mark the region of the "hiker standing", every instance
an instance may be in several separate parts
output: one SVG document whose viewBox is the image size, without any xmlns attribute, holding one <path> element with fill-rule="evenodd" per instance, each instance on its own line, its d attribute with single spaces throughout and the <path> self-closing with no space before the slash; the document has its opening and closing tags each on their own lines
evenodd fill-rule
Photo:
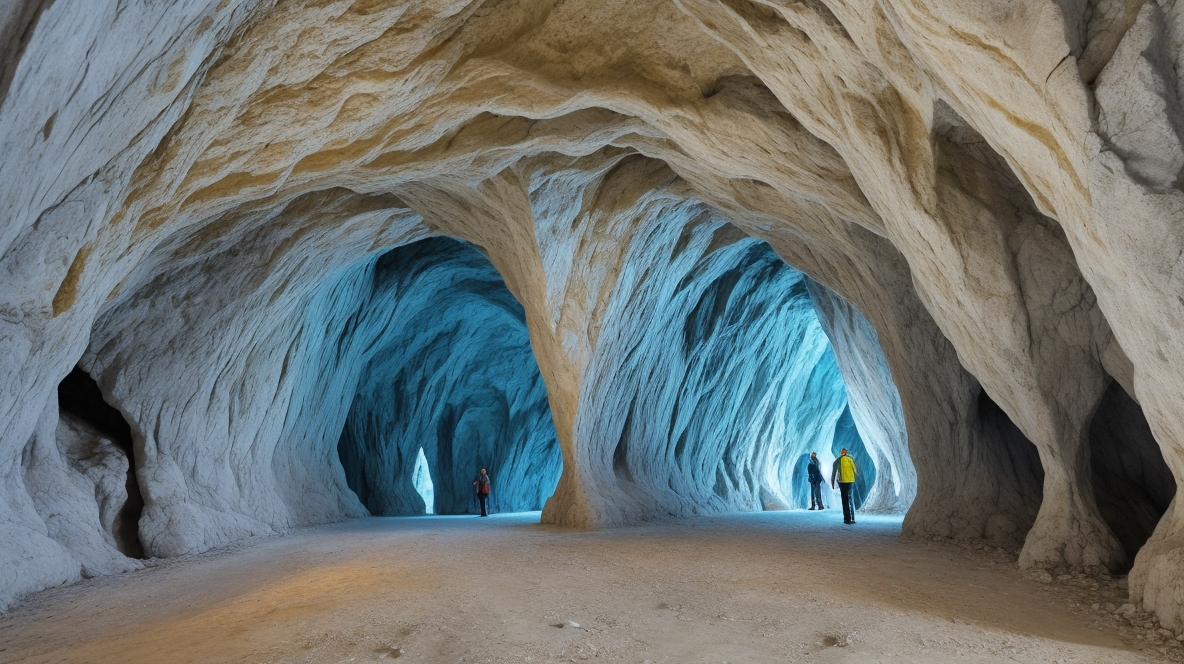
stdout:
<svg viewBox="0 0 1184 664">
<path fill-rule="evenodd" d="M 845 524 L 855 524 L 854 509 L 852 502 L 852 488 L 857 475 L 857 468 L 855 462 L 848 454 L 847 448 L 843 448 L 840 455 L 833 464 L 830 482 L 833 490 L 837 476 L 841 497 Z"/>
<path fill-rule="evenodd" d="M 821 509 L 826 509 L 822 499 L 821 485 L 824 481 L 820 463 L 815 453 L 811 451 L 809 463 L 807 468 L 810 487 L 810 505 L 809 510 Z"/>
<path fill-rule="evenodd" d="M 488 516 L 487 506 L 488 502 L 488 498 L 490 491 L 490 479 L 487 473 L 486 469 L 482 468 L 477 478 L 473 483 L 475 487 L 478 500 L 480 504 L 481 517 Z"/>
</svg>

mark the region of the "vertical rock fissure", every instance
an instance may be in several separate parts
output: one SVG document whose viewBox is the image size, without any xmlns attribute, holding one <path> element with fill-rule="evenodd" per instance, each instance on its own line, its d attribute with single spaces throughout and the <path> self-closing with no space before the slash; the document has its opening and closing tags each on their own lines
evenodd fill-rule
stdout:
<svg viewBox="0 0 1184 664">
<path fill-rule="evenodd" d="M 633 478 L 628 461 L 628 442 L 631 435 L 633 417 L 636 407 L 634 402 L 630 407 L 612 457 L 612 464 L 614 473 L 618 479 L 628 482 L 632 482 Z"/>
</svg>

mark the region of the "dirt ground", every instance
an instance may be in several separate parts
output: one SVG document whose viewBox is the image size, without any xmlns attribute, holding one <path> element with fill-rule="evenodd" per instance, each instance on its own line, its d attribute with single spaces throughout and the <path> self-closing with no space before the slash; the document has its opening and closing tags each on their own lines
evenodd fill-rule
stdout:
<svg viewBox="0 0 1184 664">
<path fill-rule="evenodd" d="M 398 659 L 408 662 L 560 662 L 592 660 L 631 662 L 1126 662 L 1181 661 L 1184 647 L 1143 626 L 1144 617 L 1113 614 L 1126 599 L 1121 580 L 1063 576 L 1055 580 L 1019 571 L 1008 554 L 942 543 L 901 540 L 898 518 L 862 516 L 856 526 L 843 526 L 835 510 L 701 517 L 586 533 L 556 531 L 538 524 L 538 513 L 476 517 L 370 518 L 289 532 L 201 555 L 154 562 L 146 570 L 41 592 L 0 618 L 0 662 L 359 662 Z"/>
</svg>

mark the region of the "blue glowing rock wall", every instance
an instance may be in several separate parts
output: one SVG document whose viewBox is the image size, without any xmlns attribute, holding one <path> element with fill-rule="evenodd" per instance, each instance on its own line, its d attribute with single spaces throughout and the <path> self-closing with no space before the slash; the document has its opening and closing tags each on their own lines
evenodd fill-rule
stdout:
<svg viewBox="0 0 1184 664">
<path fill-rule="evenodd" d="M 436 514 L 463 513 L 475 507 L 472 482 L 479 468 L 486 467 L 493 479 L 492 505 L 504 511 L 538 510 L 553 491 L 561 470 L 561 460 L 545 388 L 531 350 L 522 309 L 489 261 L 471 245 L 445 238 L 434 238 L 396 249 L 377 259 L 366 307 L 382 311 L 386 321 L 363 370 L 338 446 L 347 481 L 370 513 L 385 515 L 423 514 L 426 507 L 412 480 L 418 453 L 423 448 L 434 490 Z"/>
</svg>

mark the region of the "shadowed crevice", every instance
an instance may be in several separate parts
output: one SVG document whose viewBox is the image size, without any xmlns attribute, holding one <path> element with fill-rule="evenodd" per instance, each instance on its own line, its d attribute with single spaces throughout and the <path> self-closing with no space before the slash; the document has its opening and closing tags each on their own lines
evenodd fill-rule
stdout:
<svg viewBox="0 0 1184 664">
<path fill-rule="evenodd" d="M 144 558 L 143 547 L 139 538 L 138 524 L 144 505 L 136 475 L 136 463 L 131 428 L 121 412 L 106 402 L 94 378 L 76 366 L 58 386 L 58 397 L 60 410 L 82 420 L 108 439 L 127 457 L 128 467 L 125 485 L 127 497 L 114 523 L 112 535 L 120 552 L 132 558 Z"/>
<path fill-rule="evenodd" d="M 1176 484 L 1139 404 L 1129 396 L 1117 381 L 1111 381 L 1092 419 L 1089 432 L 1091 477 L 1095 498 L 1102 516 L 1118 538 L 1132 563 L 1139 550 L 1151 535 L 1175 495 Z"/>
</svg>

